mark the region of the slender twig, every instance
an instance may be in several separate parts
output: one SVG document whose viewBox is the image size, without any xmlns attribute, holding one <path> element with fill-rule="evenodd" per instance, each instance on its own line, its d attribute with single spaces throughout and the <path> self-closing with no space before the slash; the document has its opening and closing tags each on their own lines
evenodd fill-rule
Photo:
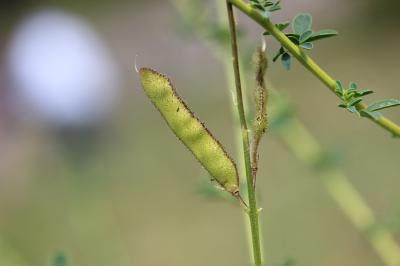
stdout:
<svg viewBox="0 0 400 266">
<path fill-rule="evenodd" d="M 256 266 L 261 266 L 262 264 L 261 251 L 260 236 L 259 237 L 258 213 L 256 201 L 255 188 L 253 185 L 250 155 L 250 147 L 247 124 L 244 109 L 240 76 L 238 51 L 236 33 L 236 28 L 232 5 L 227 0 L 227 8 L 230 31 L 230 37 L 232 49 L 232 60 L 235 78 L 236 90 L 237 108 L 241 125 L 243 148 L 244 161 L 246 170 L 246 176 L 248 193 L 249 207 L 249 218 L 251 227 L 254 262 Z"/>
<path fill-rule="evenodd" d="M 400 266 L 400 247 L 391 232 L 383 226 L 378 223 L 371 209 L 357 190 L 343 173 L 337 167 L 333 165 L 321 168 L 314 167 L 317 159 L 323 157 L 323 151 L 321 147 L 315 139 L 304 126 L 299 119 L 292 117 L 280 128 L 278 136 L 283 142 L 303 163 L 316 170 L 328 192 L 341 210 L 350 220 L 357 230 L 363 234 L 369 241 L 381 259 L 388 266 Z"/>
<path fill-rule="evenodd" d="M 334 79 L 318 65 L 296 45 L 281 31 L 267 18 L 263 17 L 260 13 L 249 4 L 241 0 L 227 0 L 245 14 L 263 27 L 274 37 L 307 69 L 323 83 L 334 93 L 336 88 L 336 80 Z M 370 117 L 367 117 L 381 127 L 390 132 L 395 136 L 400 137 L 400 126 L 396 124 L 382 115 L 376 120 Z M 357 110 L 360 111 L 366 108 L 365 104 L 360 103 L 356 105 Z"/>
</svg>

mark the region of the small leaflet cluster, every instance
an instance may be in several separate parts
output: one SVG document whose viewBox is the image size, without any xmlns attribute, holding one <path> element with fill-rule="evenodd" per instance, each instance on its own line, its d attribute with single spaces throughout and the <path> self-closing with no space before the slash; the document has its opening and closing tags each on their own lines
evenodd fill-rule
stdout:
<svg viewBox="0 0 400 266">
<path fill-rule="evenodd" d="M 338 106 L 347 110 L 352 113 L 359 113 L 356 107 L 356 105 L 362 101 L 363 99 L 362 97 L 373 93 L 373 91 L 371 90 L 359 90 L 357 84 L 354 83 L 350 83 L 349 88 L 344 88 L 341 82 L 340 81 L 336 81 L 335 93 L 340 97 L 341 101 L 338 105 Z"/>
<path fill-rule="evenodd" d="M 280 2 L 281 1 L 274 2 L 267 0 L 250 0 L 250 5 L 260 11 L 263 16 L 267 18 L 269 18 L 273 12 L 277 11 L 281 9 Z"/>
<path fill-rule="evenodd" d="M 378 111 L 383 109 L 392 107 L 400 105 L 400 100 L 394 99 L 388 99 L 376 102 L 372 104 L 361 110 L 357 110 L 357 105 L 364 99 L 361 98 L 374 92 L 370 90 L 359 90 L 357 84 L 353 83 L 350 83 L 349 88 L 344 88 L 340 81 L 336 81 L 335 93 L 340 97 L 341 101 L 338 106 L 347 110 L 352 113 L 356 113 L 360 116 L 369 117 L 377 121 L 381 115 Z"/>
<path fill-rule="evenodd" d="M 298 14 L 292 21 L 292 33 L 285 33 L 286 36 L 295 44 L 302 48 L 307 50 L 311 50 L 314 46 L 313 42 L 319 40 L 335 36 L 338 34 L 337 31 L 328 29 L 317 31 L 312 31 L 312 16 L 309 14 Z M 285 69 L 289 70 L 291 65 L 291 56 L 282 45 L 273 59 L 274 62 L 280 58 L 283 66 Z M 278 29 L 282 31 L 286 29 L 290 24 L 290 22 L 286 22 L 282 23 L 274 24 Z M 264 32 L 264 35 L 269 35 L 269 32 Z"/>
<path fill-rule="evenodd" d="M 357 105 L 362 102 L 364 96 L 371 94 L 374 91 L 368 90 L 359 90 L 357 84 L 353 83 L 350 83 L 348 88 L 344 88 L 340 81 L 336 81 L 335 92 L 341 101 L 338 106 L 358 115 L 364 117 L 368 117 L 374 120 L 378 120 L 381 115 L 378 111 L 384 109 L 400 105 L 400 100 L 396 99 L 387 99 L 373 103 L 365 108 L 361 105 Z M 314 41 L 320 40 L 338 35 L 337 31 L 328 29 L 317 31 L 312 31 L 312 16 L 306 13 L 302 13 L 295 16 L 291 22 L 290 21 L 275 24 L 275 27 L 282 32 L 292 24 L 292 33 L 284 33 L 293 43 L 303 49 L 310 50 L 314 47 Z M 274 2 L 267 0 L 250 0 L 250 5 L 254 8 L 260 11 L 263 16 L 268 19 L 273 11 L 281 10 L 280 1 Z M 279 59 L 286 70 L 289 70 L 291 66 L 291 54 L 282 45 L 273 58 L 273 63 Z M 270 35 L 269 31 L 265 31 L 263 35 Z"/>
<path fill-rule="evenodd" d="M 337 31 L 327 29 L 314 32 L 311 28 L 312 28 L 312 16 L 309 14 L 299 14 L 292 20 L 292 26 L 293 32 L 284 34 L 294 43 L 304 49 L 311 50 L 314 46 L 313 41 L 319 40 L 338 35 Z M 274 11 L 281 10 L 280 1 L 273 3 L 272 1 L 264 0 L 250 0 L 250 5 L 254 8 L 260 11 L 265 18 L 269 18 Z M 282 45 L 273 59 L 274 62 L 280 58 L 283 66 L 285 69 L 289 70 L 291 65 L 291 56 Z M 279 23 L 274 25 L 281 31 L 285 30 L 291 23 L 291 22 L 285 22 Z M 265 31 L 263 35 L 269 35 L 269 31 Z"/>
</svg>

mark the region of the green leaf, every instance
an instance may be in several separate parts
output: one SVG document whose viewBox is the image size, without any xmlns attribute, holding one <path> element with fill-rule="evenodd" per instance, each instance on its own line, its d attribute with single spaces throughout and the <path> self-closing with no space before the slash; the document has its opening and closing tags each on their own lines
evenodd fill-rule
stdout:
<svg viewBox="0 0 400 266">
<path fill-rule="evenodd" d="M 309 41 L 314 41 L 323 39 L 331 37 L 338 35 L 338 32 L 334 30 L 333 30 L 325 29 L 327 30 L 323 30 L 315 32 L 310 36 Z"/>
<path fill-rule="evenodd" d="M 385 99 L 387 100 L 380 101 L 372 104 L 368 106 L 365 110 L 370 111 L 375 111 L 400 105 L 400 100 L 394 99 Z"/>
<path fill-rule="evenodd" d="M 300 35 L 298 34 L 290 33 L 286 33 L 288 34 L 285 34 L 294 44 L 299 45 L 300 41 L 299 43 Z"/>
<path fill-rule="evenodd" d="M 361 111 L 361 116 L 365 117 L 369 117 L 375 120 L 378 120 L 381 115 L 379 112 L 375 111 L 369 111 L 365 109 Z"/>
<path fill-rule="evenodd" d="M 277 53 L 273 58 L 273 62 L 275 62 L 281 55 L 285 53 L 285 51 L 283 47 L 281 47 Z"/>
<path fill-rule="evenodd" d="M 358 112 L 356 108 L 354 107 L 356 106 L 350 106 L 346 108 L 349 112 L 353 113 L 357 113 Z"/>
<path fill-rule="evenodd" d="M 352 99 L 355 95 L 355 92 L 347 89 L 347 90 L 344 91 L 344 93 L 343 97 L 348 101 Z"/>
<path fill-rule="evenodd" d="M 337 93 L 340 95 L 343 95 L 343 87 L 341 81 L 337 80 L 336 82 L 335 91 Z"/>
<path fill-rule="evenodd" d="M 271 13 L 275 11 L 281 10 L 280 1 L 276 1 L 278 2 L 274 3 L 271 1 L 267 1 L 251 0 L 250 3 L 251 6 L 261 12 L 262 16 L 267 18 L 270 17 Z"/>
<path fill-rule="evenodd" d="M 349 91 L 356 91 L 358 87 L 356 83 L 352 82 L 351 84 L 350 82 Z"/>
<path fill-rule="evenodd" d="M 312 23 L 312 16 L 309 14 L 298 14 L 293 20 L 292 26 L 293 28 L 293 32 L 298 34 L 300 35 L 311 29 Z"/>
<path fill-rule="evenodd" d="M 289 38 L 295 38 L 299 39 L 300 35 L 295 33 L 285 33 L 285 35 Z"/>
<path fill-rule="evenodd" d="M 281 59 L 283 67 L 287 70 L 290 70 L 291 62 L 291 56 L 290 54 L 285 52 L 284 54 L 283 52 Z"/>
<path fill-rule="evenodd" d="M 353 98 L 348 104 L 348 106 L 354 106 L 362 101 L 362 98 Z"/>
<path fill-rule="evenodd" d="M 365 96 L 373 93 L 373 91 L 371 90 L 360 90 L 362 91 L 357 91 L 356 90 L 355 95 L 359 97 L 361 96 Z"/>
<path fill-rule="evenodd" d="M 282 31 L 286 29 L 290 24 L 290 22 L 288 21 L 287 21 L 280 23 L 274 25 L 281 31 Z"/>
<path fill-rule="evenodd" d="M 251 6 L 254 8 L 258 9 L 262 11 L 264 10 L 264 7 L 259 4 L 253 3 L 251 3 Z"/>
<path fill-rule="evenodd" d="M 281 8 L 278 4 L 277 2 L 277 4 L 273 6 L 270 8 L 269 9 L 270 13 L 271 12 L 277 11 L 282 9 Z"/>
<path fill-rule="evenodd" d="M 300 35 L 299 41 L 300 43 L 304 43 L 307 42 L 307 41 L 312 34 L 312 32 L 313 31 L 309 30 L 305 32 Z"/>
<path fill-rule="evenodd" d="M 301 47 L 305 49 L 310 50 L 314 47 L 313 43 L 309 42 L 304 43 L 300 44 L 300 48 Z"/>
<path fill-rule="evenodd" d="M 254 8 L 258 9 L 262 11 L 264 10 L 264 6 L 257 0 L 250 0 L 250 5 Z"/>
</svg>

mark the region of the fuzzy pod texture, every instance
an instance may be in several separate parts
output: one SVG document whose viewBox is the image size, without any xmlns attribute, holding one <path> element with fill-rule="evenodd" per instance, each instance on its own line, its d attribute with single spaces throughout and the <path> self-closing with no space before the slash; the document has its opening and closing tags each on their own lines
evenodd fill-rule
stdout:
<svg viewBox="0 0 400 266">
<path fill-rule="evenodd" d="M 265 53 L 260 47 L 256 51 L 255 56 L 256 76 L 255 74 L 256 80 L 255 78 L 256 84 L 255 96 L 256 108 L 256 116 L 254 121 L 253 128 L 256 133 L 256 135 L 260 135 L 264 134 L 267 128 L 267 115 L 266 108 L 268 95 L 264 78 L 268 63 Z"/>
<path fill-rule="evenodd" d="M 255 118 L 253 122 L 252 129 L 253 133 L 252 146 L 252 160 L 251 165 L 252 163 L 253 184 L 255 184 L 256 175 L 258 166 L 258 148 L 262 137 L 266 131 L 268 122 L 267 119 L 267 112 L 266 108 L 268 96 L 268 91 L 267 91 L 264 77 L 267 69 L 268 63 L 265 53 L 262 48 L 258 48 L 255 53 L 254 57 L 255 67 L 255 79 L 256 83 L 255 94 L 255 101 L 256 109 Z"/>
<path fill-rule="evenodd" d="M 239 194 L 239 180 L 236 166 L 234 162 L 225 151 L 221 144 L 216 140 L 210 132 L 198 118 L 191 111 L 177 93 L 170 81 L 167 77 L 149 68 L 140 68 L 139 73 L 142 86 L 146 94 L 161 114 L 171 129 L 175 134 L 193 154 L 201 164 L 209 173 L 215 181 L 227 191 L 231 193 L 235 196 Z"/>
</svg>

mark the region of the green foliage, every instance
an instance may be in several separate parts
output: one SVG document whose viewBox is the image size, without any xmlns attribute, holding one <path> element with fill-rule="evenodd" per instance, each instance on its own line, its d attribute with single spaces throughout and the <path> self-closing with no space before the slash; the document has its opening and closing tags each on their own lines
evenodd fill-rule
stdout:
<svg viewBox="0 0 400 266">
<path fill-rule="evenodd" d="M 349 112 L 358 114 L 360 116 L 369 117 L 375 120 L 379 119 L 381 115 L 378 111 L 384 109 L 400 105 L 400 100 L 394 99 L 388 99 L 376 102 L 372 104 L 361 110 L 357 110 L 357 104 L 361 103 L 364 96 L 374 93 L 370 90 L 359 90 L 357 84 L 351 82 L 348 89 L 344 88 L 340 81 L 336 81 L 336 86 L 335 93 L 341 98 L 341 102 L 337 105 L 340 107 L 348 110 Z"/>
<path fill-rule="evenodd" d="M 364 116 L 370 117 L 376 120 L 379 119 L 380 115 L 380 113 L 376 111 L 400 105 L 400 100 L 394 99 L 387 99 L 377 102 L 376 102 L 370 105 L 366 108 L 361 111 L 361 115 Z"/>
<path fill-rule="evenodd" d="M 335 36 L 338 34 L 336 31 L 327 29 L 315 32 L 312 29 L 312 16 L 309 14 L 298 14 L 292 21 L 292 33 L 285 33 L 286 36 L 294 43 L 300 47 L 307 50 L 311 50 L 314 46 L 313 42 L 319 40 Z M 291 61 L 291 55 L 287 52 L 283 46 L 281 46 L 274 58 L 273 61 L 275 61 L 280 58 L 282 63 L 283 67 L 288 70 L 290 69 Z M 291 23 L 287 22 L 275 24 L 278 29 L 282 31 L 286 29 L 290 24 Z M 269 32 L 264 32 L 264 35 L 269 35 Z"/>
<path fill-rule="evenodd" d="M 266 0 L 250 0 L 250 3 L 253 8 L 255 8 L 260 11 L 262 15 L 266 18 L 269 18 L 273 12 L 277 11 L 281 9 L 280 2 L 281 1 L 278 1 L 274 3 L 272 1 Z"/>
<path fill-rule="evenodd" d="M 303 34 L 303 33 L 311 31 L 312 21 L 312 16 L 308 14 L 298 14 L 293 20 L 292 24 L 292 28 L 293 32 L 299 35 Z"/>
<path fill-rule="evenodd" d="M 319 40 L 335 36 L 338 34 L 336 31 L 327 29 L 315 32 L 312 29 L 312 16 L 309 14 L 298 14 L 292 21 L 292 27 L 293 33 L 287 33 L 286 36 L 293 42 L 301 47 L 305 49 L 310 49 L 314 46 L 310 45 L 314 41 Z"/>
<path fill-rule="evenodd" d="M 338 106 L 358 115 L 371 118 L 377 122 L 382 115 L 377 111 L 379 110 L 400 105 L 400 101 L 396 99 L 388 99 L 374 103 L 363 109 L 363 105 L 359 105 L 363 99 L 362 97 L 372 93 L 370 90 L 358 90 L 355 83 L 350 84 L 349 88 L 345 89 L 340 82 L 336 82 L 335 93 L 340 97 L 341 101 Z M 292 33 L 284 33 L 291 42 L 303 49 L 310 50 L 314 47 L 314 41 L 320 40 L 338 35 L 336 31 L 328 29 L 313 32 L 312 27 L 313 20 L 311 15 L 306 13 L 302 13 L 295 16 L 292 21 Z M 284 69 L 289 70 L 291 66 L 292 56 L 284 46 L 283 42 L 281 46 L 273 58 L 273 62 L 277 61 L 279 58 Z M 284 31 L 291 24 L 288 22 L 274 24 L 279 31 Z M 252 6 L 259 10 L 263 8 L 261 1 L 252 1 Z M 267 30 L 263 35 L 271 35 Z M 394 136 L 398 136 L 400 135 L 394 132 Z M 268 1 L 270 6 L 272 6 L 272 2 Z"/>
<path fill-rule="evenodd" d="M 354 83 L 350 83 L 349 88 L 345 89 L 340 81 L 336 81 L 336 84 L 335 93 L 340 97 L 341 101 L 338 105 L 340 107 L 348 110 L 349 112 L 354 113 L 360 115 L 359 111 L 357 109 L 356 105 L 362 101 L 363 99 L 362 97 L 370 94 L 374 92 L 370 90 L 358 90 L 358 86 Z"/>
<path fill-rule="evenodd" d="M 285 30 L 290 24 L 290 22 L 288 21 L 284 22 L 275 24 L 275 28 L 276 27 L 281 31 Z M 269 35 L 271 34 L 267 31 L 266 31 L 262 34 L 265 35 Z"/>
<path fill-rule="evenodd" d="M 238 197 L 239 189 L 239 179 L 235 163 L 228 155 L 220 143 L 190 110 L 177 93 L 168 78 L 161 74 L 153 70 L 146 68 L 142 68 L 139 72 L 141 82 L 144 90 L 147 95 L 166 121 L 168 125 L 175 134 L 193 154 L 214 179 L 227 191 Z"/>
<path fill-rule="evenodd" d="M 291 66 L 291 55 L 284 49 L 286 48 L 281 47 L 278 51 L 278 52 L 273 58 L 273 62 L 274 62 L 280 58 L 281 58 L 281 62 L 283 67 L 287 70 L 289 70 Z"/>
<path fill-rule="evenodd" d="M 288 70 L 290 69 L 291 65 L 291 56 L 288 52 L 284 52 L 281 57 L 282 64 L 285 69 Z"/>
</svg>

